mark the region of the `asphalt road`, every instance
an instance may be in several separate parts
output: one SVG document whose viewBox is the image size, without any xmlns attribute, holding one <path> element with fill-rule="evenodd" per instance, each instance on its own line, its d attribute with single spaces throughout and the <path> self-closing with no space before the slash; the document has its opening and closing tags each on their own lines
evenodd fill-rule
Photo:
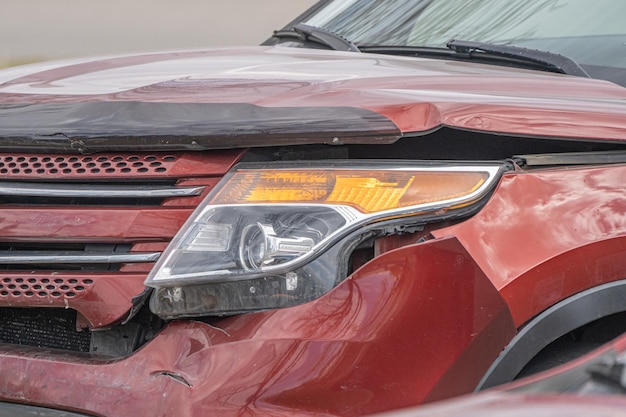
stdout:
<svg viewBox="0 0 626 417">
<path fill-rule="evenodd" d="M 266 39 L 273 29 L 279 28 L 315 2 L 314 0 L 80 0 L 0 0 L 0 65 L 12 64 L 45 59 L 139 51 L 221 46 L 254 45 Z"/>
</svg>

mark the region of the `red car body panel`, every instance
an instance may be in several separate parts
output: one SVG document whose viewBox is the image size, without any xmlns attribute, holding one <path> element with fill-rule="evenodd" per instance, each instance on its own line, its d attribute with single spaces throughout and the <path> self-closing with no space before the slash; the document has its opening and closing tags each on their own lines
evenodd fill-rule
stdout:
<svg viewBox="0 0 626 417">
<path fill-rule="evenodd" d="M 626 167 L 567 169 L 506 174 L 491 199 L 477 215 L 455 226 L 433 231 L 435 237 L 452 235 L 458 238 L 500 292 L 506 301 L 518 327 L 546 308 L 573 294 L 596 285 L 624 278 L 626 263 L 623 252 L 626 247 L 626 198 L 622 190 L 626 179 Z"/>
<path fill-rule="evenodd" d="M 38 404 L 117 416 L 282 415 L 327 415 L 355 416 L 463 393 L 475 386 L 482 375 L 481 369 L 491 363 L 515 332 L 508 310 L 495 289 L 453 237 L 393 251 L 376 258 L 325 296 L 301 306 L 233 317 L 210 325 L 193 321 L 171 323 L 151 342 L 128 358 L 110 363 L 18 347 L 3 349 L 0 358 L 0 398 L 15 401 L 27 399 Z M 416 351 L 429 351 L 428 355 L 415 355 Z"/>
<path fill-rule="evenodd" d="M 23 209 L 18 212 L 13 209 L 0 210 L 0 228 L 4 229 L 4 235 L 8 239 L 26 239 L 36 237 L 44 240 L 53 238 L 58 239 L 73 237 L 78 239 L 92 237 L 103 240 L 126 239 L 140 238 L 145 239 L 163 239 L 174 235 L 192 211 L 188 209 L 172 208 L 167 211 L 146 209 L 139 211 L 99 209 L 91 208 L 87 211 L 57 209 L 53 207 L 42 209 Z M 109 228 L 112 223 L 116 224 L 120 227 L 115 229 Z"/>
<path fill-rule="evenodd" d="M 9 71 L 0 80 L 0 97 L 4 103 L 72 103 L 102 101 L 125 101 L 191 103 L 246 103 L 266 107 L 323 107 L 346 106 L 371 110 L 389 118 L 405 133 L 426 132 L 444 125 L 464 129 L 549 137 L 594 138 L 602 140 L 623 140 L 626 136 L 626 116 L 622 102 L 626 97 L 626 90 L 610 82 L 495 66 L 457 62 L 276 47 L 257 47 L 253 48 L 203 50 L 103 58 L 96 60 L 37 65 Z M 157 75 L 145 75 L 157 69 Z"/>
</svg>

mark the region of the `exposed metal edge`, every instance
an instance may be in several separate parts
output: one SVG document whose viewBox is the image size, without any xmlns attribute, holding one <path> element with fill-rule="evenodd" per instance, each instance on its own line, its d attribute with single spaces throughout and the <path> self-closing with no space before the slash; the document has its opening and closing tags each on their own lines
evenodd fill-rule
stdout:
<svg viewBox="0 0 626 417">
<path fill-rule="evenodd" d="M 159 257 L 161 252 L 115 254 L 107 253 L 61 252 L 53 252 L 49 251 L 43 252 L 21 251 L 11 251 L 10 254 L 0 254 L 0 264 L 18 264 L 22 265 L 33 264 L 55 264 L 64 263 L 87 264 L 107 264 L 132 263 L 155 262 Z"/>
<path fill-rule="evenodd" d="M 27 183 L 23 182 L 0 182 L 0 196 L 57 197 L 78 198 L 155 198 L 199 196 L 204 191 L 204 186 L 192 187 L 156 186 L 134 185 L 126 185 L 68 184 Z"/>
</svg>

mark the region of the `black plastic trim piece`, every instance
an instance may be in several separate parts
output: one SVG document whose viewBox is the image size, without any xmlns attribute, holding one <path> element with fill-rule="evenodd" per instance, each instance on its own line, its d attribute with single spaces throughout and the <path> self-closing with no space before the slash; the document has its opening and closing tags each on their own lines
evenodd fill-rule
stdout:
<svg viewBox="0 0 626 417">
<path fill-rule="evenodd" d="M 291 31 L 274 31 L 274 37 L 291 39 L 296 35 L 296 39 L 303 42 L 310 41 L 315 42 L 328 47 L 334 50 L 341 51 L 360 52 L 357 46 L 349 40 L 338 34 L 326 29 L 301 23 L 294 25 Z"/>
<path fill-rule="evenodd" d="M 45 103 L 25 104 L 0 104 L 0 136 L 4 150 L 52 151 L 85 153 L 106 151 L 145 150 L 156 151 L 220 149 L 241 147 L 310 144 L 393 143 L 403 135 L 393 121 L 378 113 L 365 109 L 350 107 L 263 107 L 247 103 L 188 103 L 132 102 L 114 102 Z"/>
<path fill-rule="evenodd" d="M 500 355 L 485 374 L 474 391 L 478 391 L 512 381 L 530 360 L 545 347 L 560 337 L 580 327 L 607 316 L 626 311 L 626 280 L 620 280 L 595 287 L 572 296 L 560 302 L 541 313 L 522 328 Z"/>
<path fill-rule="evenodd" d="M 514 156 L 513 160 L 521 166 L 543 166 L 566 165 L 610 164 L 626 163 L 626 151 L 597 151 L 595 152 L 578 152 L 558 153 L 540 154 L 518 155 Z"/>
<path fill-rule="evenodd" d="M 314 15 L 327 5 L 334 0 L 320 0 L 310 7 L 282 28 L 277 31 L 287 31 L 291 30 L 296 24 L 307 21 L 310 17 Z M 281 42 L 280 38 L 272 36 L 263 42 L 262 41 L 261 45 L 275 45 Z"/>
</svg>

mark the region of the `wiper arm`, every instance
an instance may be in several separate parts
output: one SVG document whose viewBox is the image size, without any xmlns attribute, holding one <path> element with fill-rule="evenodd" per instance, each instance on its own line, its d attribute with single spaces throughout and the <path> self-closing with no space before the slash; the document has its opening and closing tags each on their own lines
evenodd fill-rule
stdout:
<svg viewBox="0 0 626 417">
<path fill-rule="evenodd" d="M 285 30 L 275 31 L 273 36 L 279 38 L 295 38 L 301 41 L 308 41 L 318 43 L 334 50 L 341 51 L 360 52 L 359 48 L 352 42 L 340 35 L 336 33 L 323 28 L 313 26 L 301 23 L 292 26 L 292 30 Z"/>
<path fill-rule="evenodd" d="M 498 60 L 521 66 L 590 78 L 586 72 L 579 64 L 567 57 L 547 51 L 535 50 L 509 45 L 499 45 L 459 40 L 452 40 L 447 43 L 446 48 L 423 46 L 395 45 L 359 45 L 361 52 L 388 54 L 407 56 L 452 59 L 476 59 L 486 61 Z"/>
<path fill-rule="evenodd" d="M 470 58 L 474 53 L 478 56 L 483 55 L 490 55 L 519 60 L 539 65 L 560 73 L 590 78 L 589 74 L 577 63 L 568 57 L 548 51 L 537 50 L 509 45 L 502 45 L 461 40 L 451 40 L 446 45 L 449 49 L 454 51 L 459 54 L 467 54 Z"/>
</svg>

